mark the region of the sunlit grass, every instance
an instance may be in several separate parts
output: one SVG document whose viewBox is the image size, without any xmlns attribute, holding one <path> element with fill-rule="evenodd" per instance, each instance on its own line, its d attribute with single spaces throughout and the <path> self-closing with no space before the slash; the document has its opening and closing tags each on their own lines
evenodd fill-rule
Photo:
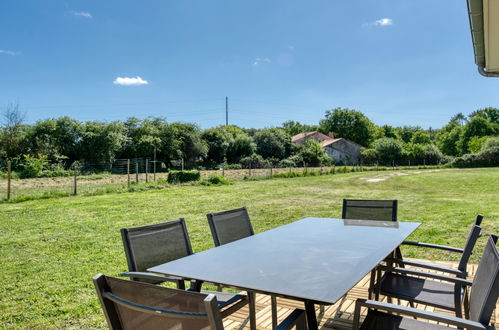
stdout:
<svg viewBox="0 0 499 330">
<path fill-rule="evenodd" d="M 0 205 L 0 258 L 2 265 L 0 276 L 0 327 L 25 328 L 100 328 L 104 326 L 104 320 L 93 290 L 91 277 L 100 272 L 115 276 L 127 269 L 119 232 L 120 228 L 160 222 L 181 217 L 185 217 L 194 250 L 200 251 L 214 246 L 204 214 L 247 205 L 256 233 L 309 216 L 326 217 L 341 217 L 341 198 L 399 199 L 399 220 L 424 222 L 411 239 L 463 247 L 470 225 L 477 213 L 485 214 L 484 227 L 487 232 L 498 232 L 498 197 L 499 168 L 487 169 L 423 171 L 409 171 L 409 175 L 392 175 L 388 172 L 360 172 L 334 175 L 237 182 L 233 185 L 219 186 L 190 186 L 130 193 L 47 199 Z M 434 259 L 457 258 L 449 254 L 402 248 L 406 256 Z M 482 238 L 472 259 L 476 262 L 484 242 Z M 381 178 L 380 182 L 368 182 L 366 178 Z"/>
</svg>

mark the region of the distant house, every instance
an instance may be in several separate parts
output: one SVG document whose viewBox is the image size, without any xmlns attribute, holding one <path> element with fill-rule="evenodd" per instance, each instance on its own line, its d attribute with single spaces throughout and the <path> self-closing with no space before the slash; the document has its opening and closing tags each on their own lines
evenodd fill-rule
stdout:
<svg viewBox="0 0 499 330">
<path fill-rule="evenodd" d="M 360 154 L 361 146 L 354 142 L 343 138 L 334 138 L 333 133 L 326 135 L 316 131 L 312 131 L 298 134 L 292 137 L 292 143 L 298 145 L 303 145 L 308 139 L 313 139 L 319 142 L 322 148 L 324 148 L 329 157 L 337 164 L 357 164 L 360 160 Z"/>
</svg>

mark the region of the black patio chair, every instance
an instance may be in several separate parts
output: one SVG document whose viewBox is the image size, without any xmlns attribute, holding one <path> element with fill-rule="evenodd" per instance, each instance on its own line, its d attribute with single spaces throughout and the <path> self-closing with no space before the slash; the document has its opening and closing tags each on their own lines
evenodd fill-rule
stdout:
<svg viewBox="0 0 499 330">
<path fill-rule="evenodd" d="M 396 200 L 369 200 L 347 199 L 343 199 L 342 219 L 365 220 L 390 221 L 397 221 L 398 201 Z M 393 262 L 388 260 L 396 260 L 401 267 L 404 267 L 400 247 L 397 247 L 385 262 Z M 368 291 L 368 296 L 371 300 L 373 292 L 375 276 L 374 269 L 371 273 L 370 285 Z"/>
<path fill-rule="evenodd" d="M 462 317 L 461 312 L 463 303 L 466 311 L 468 306 L 466 287 L 456 283 L 451 284 L 434 280 L 440 280 L 439 276 L 450 277 L 446 275 L 438 275 L 417 270 L 410 270 L 406 268 L 395 268 L 388 266 L 378 266 L 376 273 L 376 282 L 375 286 L 376 296 L 376 300 L 379 300 L 379 295 L 405 300 L 411 303 L 419 303 L 455 312 L 457 317 Z M 469 258 L 481 231 L 479 226 L 474 225 L 469 235 L 459 266 L 458 270 L 431 265 L 425 267 L 434 270 L 438 270 L 452 274 L 456 278 L 465 279 L 467 274 L 466 271 Z M 420 265 L 416 263 L 403 261 L 406 265 L 413 264 Z M 385 271 L 382 277 L 381 271 Z"/>
<path fill-rule="evenodd" d="M 438 265 L 425 263 L 417 261 L 409 261 L 404 259 L 404 264 L 416 267 L 438 271 L 450 274 L 460 278 L 466 278 L 468 274 L 467 271 L 467 264 L 473 252 L 474 247 L 477 240 L 481 235 L 481 230 L 475 227 L 480 227 L 483 219 L 483 215 L 477 215 L 469 233 L 467 241 L 464 248 L 459 248 L 435 244 L 421 242 L 405 241 L 401 244 L 406 245 L 434 249 L 452 252 L 461 254 L 461 256 L 457 269 L 440 266 Z"/>
<path fill-rule="evenodd" d="M 244 238 L 254 235 L 254 231 L 246 207 L 220 212 L 207 214 L 207 218 L 214 242 L 216 247 Z M 277 300 L 275 296 L 271 296 L 272 324 L 274 328 L 277 324 Z"/>
<path fill-rule="evenodd" d="M 494 329 L 489 325 L 491 316 L 499 296 L 499 254 L 496 247 L 497 236 L 491 235 L 487 243 L 476 273 L 473 282 L 459 278 L 433 274 L 435 279 L 450 282 L 457 286 L 466 286 L 471 288 L 469 307 L 465 313 L 470 316 L 466 319 L 428 311 L 370 300 L 358 299 L 355 307 L 353 329 L 371 330 L 382 329 L 446 329 L 450 328 L 441 324 L 428 323 L 414 318 L 418 318 L 451 325 L 455 327 L 469 329 Z M 362 306 L 368 308 L 368 313 L 359 329 L 360 314 Z"/>
<path fill-rule="evenodd" d="M 119 276 L 128 277 L 136 281 L 157 284 L 165 282 L 172 282 L 176 284 L 178 289 L 185 289 L 185 283 L 183 279 L 177 277 L 161 275 L 148 272 L 146 270 L 151 267 L 194 254 L 193 252 L 184 219 L 180 219 L 157 224 L 131 228 L 125 228 L 121 229 L 122 237 L 129 270 L 128 272 L 121 273 Z M 220 308 L 227 308 L 227 315 L 239 309 L 248 304 L 248 297 L 244 295 L 219 292 L 206 291 L 202 290 L 204 294 L 215 294 Z"/>
<path fill-rule="evenodd" d="M 108 277 L 101 273 L 92 278 L 109 328 L 114 330 L 129 329 L 154 330 L 160 329 L 219 330 L 224 329 L 222 321 L 224 315 L 219 309 L 217 299 L 214 294 L 207 294 L 163 287 L 151 284 Z M 305 311 L 296 309 L 275 329 L 281 330 L 290 329 L 294 326 L 298 329 L 306 329 Z"/>
<path fill-rule="evenodd" d="M 208 221 L 214 242 L 215 246 L 219 246 L 244 238 L 254 235 L 254 231 L 246 207 L 215 213 L 207 214 Z"/>
</svg>

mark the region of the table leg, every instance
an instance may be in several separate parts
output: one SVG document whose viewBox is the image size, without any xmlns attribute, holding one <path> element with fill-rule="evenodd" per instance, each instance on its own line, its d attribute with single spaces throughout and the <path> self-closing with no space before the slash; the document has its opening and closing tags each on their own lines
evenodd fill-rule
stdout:
<svg viewBox="0 0 499 330">
<path fill-rule="evenodd" d="M 272 329 L 275 329 L 277 326 L 278 321 L 277 316 L 277 300 L 276 296 L 272 295 L 271 298 L 271 304 L 272 322 Z"/>
<path fill-rule="evenodd" d="M 200 292 L 201 290 L 203 281 L 193 280 L 191 283 L 189 291 L 191 291 Z"/>
<path fill-rule="evenodd" d="M 317 320 L 316 315 L 314 303 L 310 301 L 306 301 L 305 304 L 306 313 L 307 319 L 308 329 L 311 330 L 317 330 L 318 328 Z"/>
<path fill-rule="evenodd" d="M 250 329 L 252 330 L 256 330 L 256 294 L 253 292 L 248 291 L 247 293 L 248 297 L 249 313 L 249 317 Z"/>
</svg>

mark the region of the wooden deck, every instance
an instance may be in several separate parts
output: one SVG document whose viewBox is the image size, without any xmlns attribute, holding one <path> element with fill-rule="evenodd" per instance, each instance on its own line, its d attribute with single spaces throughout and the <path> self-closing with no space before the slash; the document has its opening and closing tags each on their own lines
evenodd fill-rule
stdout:
<svg viewBox="0 0 499 330">
<path fill-rule="evenodd" d="M 317 315 L 320 329 L 351 329 L 352 325 L 355 302 L 356 298 L 362 298 L 367 299 L 367 294 L 370 276 L 368 275 L 359 282 L 355 287 L 350 290 L 344 298 L 333 305 L 325 306 L 324 314 L 321 314 L 317 305 Z M 270 296 L 257 294 L 256 299 L 256 309 L 257 329 L 272 329 L 271 308 Z M 249 329 L 248 312 L 248 308 L 244 307 L 224 320 L 225 329 Z M 278 318 L 281 322 L 293 309 L 297 308 L 304 309 L 303 303 L 291 300 L 278 298 Z M 418 304 L 416 304 L 416 308 L 448 314 L 450 312 Z M 457 263 L 436 261 L 431 261 L 431 263 L 449 267 L 457 268 Z M 499 320 L 499 302 L 492 316 L 492 324 L 495 324 L 495 320 Z M 470 279 L 472 279 L 476 271 L 477 265 L 470 265 L 469 268 Z M 401 301 L 401 304 L 408 306 L 406 302 Z M 419 261 L 429 262 L 424 260 Z"/>
</svg>

